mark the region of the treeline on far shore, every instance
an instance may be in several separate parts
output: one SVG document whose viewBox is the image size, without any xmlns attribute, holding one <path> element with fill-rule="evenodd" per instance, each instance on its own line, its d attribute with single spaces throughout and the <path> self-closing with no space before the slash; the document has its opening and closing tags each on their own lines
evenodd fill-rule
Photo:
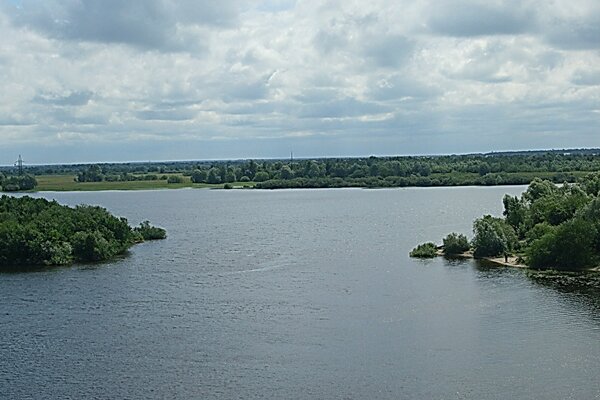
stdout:
<svg viewBox="0 0 600 400">
<path fill-rule="evenodd" d="M 249 186 L 266 189 L 295 188 L 378 187 L 433 186 L 497 185 L 527 184 L 537 177 L 557 183 L 574 182 L 591 172 L 600 171 L 600 155 L 587 151 L 563 152 L 505 153 L 461 155 L 307 159 L 293 160 L 254 160 L 121 163 L 38 166 L 27 166 L 24 172 L 36 176 L 58 175 L 69 176 L 75 183 L 152 181 L 191 185 L 196 184 L 219 185 L 240 183 Z M 16 173 L 6 167 L 3 172 L 7 180 Z"/>
</svg>

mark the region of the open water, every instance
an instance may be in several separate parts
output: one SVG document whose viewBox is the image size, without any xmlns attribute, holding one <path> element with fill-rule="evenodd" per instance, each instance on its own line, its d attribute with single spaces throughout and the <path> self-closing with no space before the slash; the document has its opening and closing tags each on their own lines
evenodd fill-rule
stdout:
<svg viewBox="0 0 600 400">
<path fill-rule="evenodd" d="M 67 398 L 136 399 L 190 398 L 207 399 L 591 399 L 600 397 L 600 289 L 584 276 L 541 280 L 522 270 L 484 266 L 474 261 L 414 260 L 407 256 L 411 248 L 422 241 L 438 240 L 451 231 L 470 233 L 472 220 L 485 213 L 501 214 L 504 193 L 519 194 L 524 187 L 439 188 L 250 191 L 184 190 L 37 194 L 67 204 L 98 204 L 136 224 L 145 219 L 168 230 L 168 239 L 134 246 L 127 256 L 112 262 L 0 275 L 0 398 L 15 399 Z"/>
</svg>

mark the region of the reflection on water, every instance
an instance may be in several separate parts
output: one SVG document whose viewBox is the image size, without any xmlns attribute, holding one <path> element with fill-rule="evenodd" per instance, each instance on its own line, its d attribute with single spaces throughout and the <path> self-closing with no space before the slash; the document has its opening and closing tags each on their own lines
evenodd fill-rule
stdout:
<svg viewBox="0 0 600 400">
<path fill-rule="evenodd" d="M 58 193 L 40 194 L 68 204 L 97 203 L 136 224 L 145 219 L 168 230 L 167 240 L 134 246 L 128 256 L 113 262 L 0 275 L 0 388 L 5 398 L 280 398 L 559 399 L 588 399 L 600 397 L 600 368 L 598 278 L 580 275 L 539 276 L 520 269 L 483 266 L 472 260 L 412 260 L 407 253 L 418 243 L 442 237 L 450 231 L 470 233 L 472 220 L 484 213 L 501 214 L 503 193 L 518 194 L 523 188 L 431 188 L 427 189 L 235 191 L 184 190 L 145 192 Z"/>
</svg>

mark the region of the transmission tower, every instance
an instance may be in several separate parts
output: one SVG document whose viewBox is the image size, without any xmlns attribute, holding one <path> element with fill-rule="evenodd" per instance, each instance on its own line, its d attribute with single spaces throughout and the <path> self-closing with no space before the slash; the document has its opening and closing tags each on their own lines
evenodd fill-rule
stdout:
<svg viewBox="0 0 600 400">
<path fill-rule="evenodd" d="M 23 161 L 21 155 L 19 155 L 18 159 L 15 163 L 15 166 L 17 166 L 19 175 L 23 175 Z"/>
</svg>

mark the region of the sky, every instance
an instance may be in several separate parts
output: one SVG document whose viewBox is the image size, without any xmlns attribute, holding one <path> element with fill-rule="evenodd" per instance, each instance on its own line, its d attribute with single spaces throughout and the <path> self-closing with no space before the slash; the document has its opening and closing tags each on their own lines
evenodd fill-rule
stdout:
<svg viewBox="0 0 600 400">
<path fill-rule="evenodd" d="M 20 153 L 28 164 L 91 162 L 265 158 L 310 157 L 430 154 L 453 154 L 509 150 L 600 147 L 600 0 L 362 0 L 218 0 L 0 0 L 0 164 L 13 164 Z"/>
</svg>

